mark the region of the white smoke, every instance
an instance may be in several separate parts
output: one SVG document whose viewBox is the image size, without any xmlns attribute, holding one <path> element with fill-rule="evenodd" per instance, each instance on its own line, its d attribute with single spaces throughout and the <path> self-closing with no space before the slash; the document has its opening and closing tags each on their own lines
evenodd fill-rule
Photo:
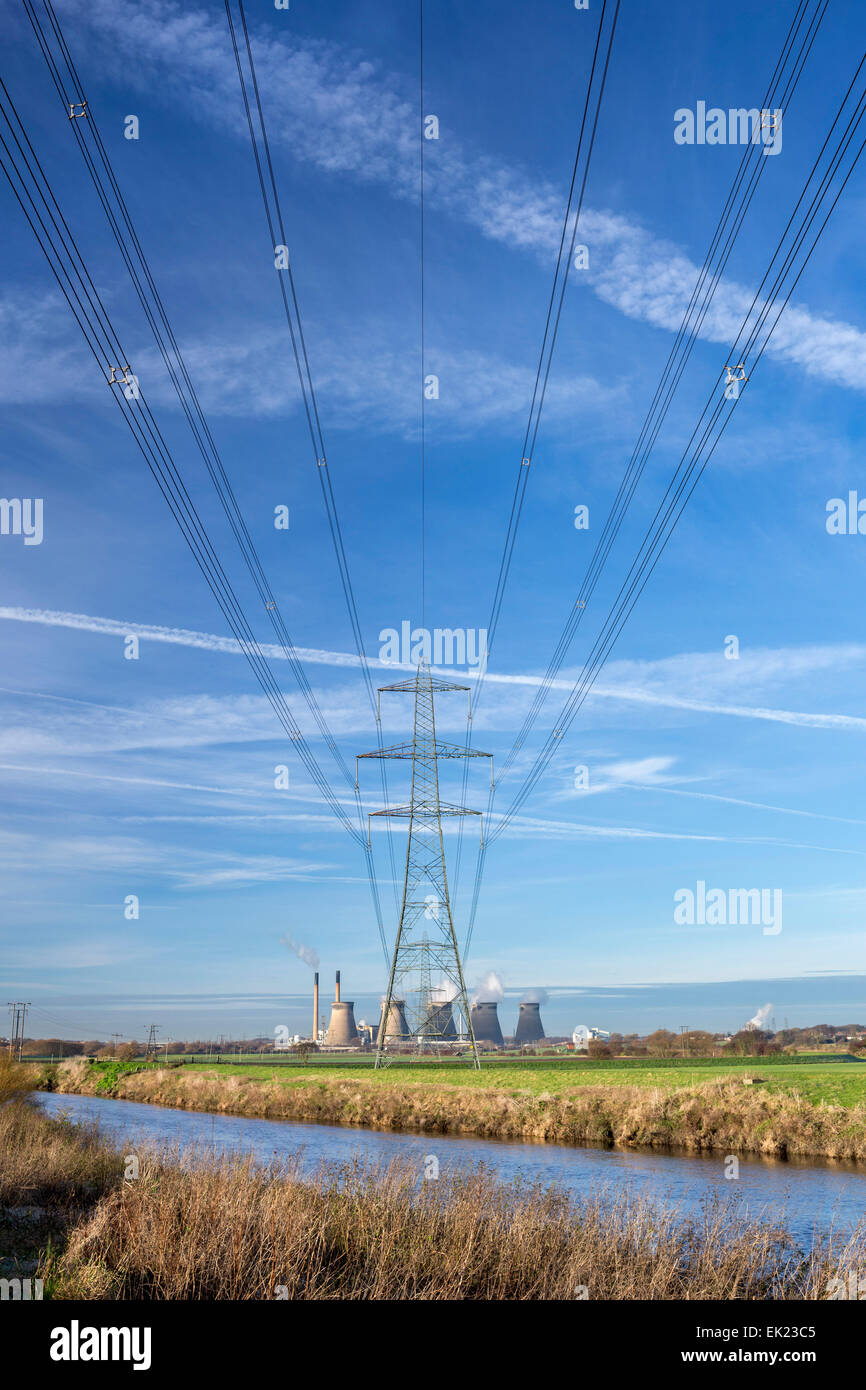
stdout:
<svg viewBox="0 0 866 1390">
<path fill-rule="evenodd" d="M 520 1003 L 536 1003 L 540 1005 L 548 1003 L 548 993 L 542 988 L 528 990 L 521 998 Z"/>
<path fill-rule="evenodd" d="M 288 947 L 302 961 L 314 971 L 318 969 L 320 962 L 318 953 L 311 947 L 299 942 L 294 941 L 289 935 L 280 938 L 280 943 Z"/>
<path fill-rule="evenodd" d="M 457 986 L 451 980 L 444 980 L 431 989 L 431 1002 L 438 1004 L 451 1003 L 457 996 L 459 991 Z"/>
<path fill-rule="evenodd" d="M 765 1031 L 767 1028 L 773 1007 L 771 1003 L 767 1003 L 757 1011 L 756 1015 L 745 1024 L 746 1029 Z"/>
<path fill-rule="evenodd" d="M 500 976 L 494 971 L 488 971 L 476 985 L 472 1000 L 473 1004 L 483 1002 L 501 1002 L 504 996 L 504 988 Z"/>
</svg>

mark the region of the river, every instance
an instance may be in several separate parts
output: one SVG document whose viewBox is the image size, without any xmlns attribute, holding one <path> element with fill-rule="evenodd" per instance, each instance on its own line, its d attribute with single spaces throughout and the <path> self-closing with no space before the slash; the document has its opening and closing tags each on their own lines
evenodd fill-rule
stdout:
<svg viewBox="0 0 866 1390">
<path fill-rule="evenodd" d="M 303 1171 L 313 1171 L 324 1161 L 338 1163 L 356 1158 L 378 1162 L 405 1156 L 417 1162 L 421 1173 L 426 1155 L 435 1155 L 441 1171 L 483 1163 L 500 1181 L 527 1180 L 559 1185 L 576 1195 L 623 1188 L 689 1214 L 709 1195 L 735 1204 L 752 1218 L 780 1219 L 801 1243 L 809 1242 L 814 1226 L 850 1230 L 866 1215 L 866 1166 L 847 1163 L 765 1159 L 754 1155 L 739 1158 L 739 1178 L 726 1179 L 723 1155 L 674 1155 L 646 1150 L 607 1149 L 393 1132 L 212 1114 L 126 1101 L 57 1093 L 40 1093 L 37 1100 L 49 1114 L 65 1113 L 77 1120 L 97 1121 L 104 1135 L 118 1143 L 163 1148 L 180 1144 L 207 1152 L 252 1154 L 261 1160 L 296 1157 Z"/>
</svg>

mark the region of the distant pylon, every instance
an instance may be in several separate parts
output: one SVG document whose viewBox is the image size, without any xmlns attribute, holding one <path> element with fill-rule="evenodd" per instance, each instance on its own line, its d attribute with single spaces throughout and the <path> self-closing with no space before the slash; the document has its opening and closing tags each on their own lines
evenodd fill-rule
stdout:
<svg viewBox="0 0 866 1390">
<path fill-rule="evenodd" d="M 388 807 L 371 815 L 408 818 L 409 827 L 403 897 L 387 989 L 377 1039 L 376 1068 L 388 1064 L 388 1049 L 394 1051 L 464 1053 L 477 1069 L 479 1062 L 449 897 L 441 819 L 443 815 L 480 815 L 461 806 L 440 802 L 437 760 L 443 758 L 492 757 L 477 750 L 436 740 L 433 692 L 467 691 L 471 688 L 433 677 L 426 663 L 421 662 L 414 677 L 379 690 L 414 694 L 414 732 L 412 741 L 364 754 L 359 757 L 412 759 L 411 799 L 408 805 Z M 406 1033 L 395 1033 L 395 1019 L 405 1018 Z M 395 1006 L 405 1000 L 405 1013 Z"/>
</svg>

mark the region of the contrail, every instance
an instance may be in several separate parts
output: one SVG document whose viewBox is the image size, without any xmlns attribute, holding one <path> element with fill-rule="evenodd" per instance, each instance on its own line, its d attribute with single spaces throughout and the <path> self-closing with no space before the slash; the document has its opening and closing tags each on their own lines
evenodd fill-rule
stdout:
<svg viewBox="0 0 866 1390">
<path fill-rule="evenodd" d="M 140 640 L 172 644 L 213 652 L 236 655 L 241 653 L 241 647 L 235 639 L 188 629 L 157 626 L 61 611 L 0 606 L 0 619 L 72 629 L 121 638 L 135 634 Z M 803 727 L 866 732 L 866 718 L 852 715 L 816 713 L 708 702 L 626 686 L 596 686 L 593 696 L 731 717 L 755 719 Z M 333 668 L 360 669 L 360 660 L 355 654 L 330 650 L 295 647 L 293 652 L 299 661 Z M 493 684 L 536 687 L 542 684 L 543 677 L 535 674 L 521 675 L 496 674 L 488 671 L 485 678 Z M 385 670 L 415 670 L 411 665 L 367 656 L 369 666 Z M 286 652 L 277 644 L 261 643 L 259 648 L 268 659 L 286 660 Z M 549 688 L 571 691 L 573 681 L 556 678 Z M 461 679 L 477 680 L 478 672 L 472 668 L 459 671 Z M 442 675 L 453 676 L 453 669 L 433 667 Z"/>
</svg>

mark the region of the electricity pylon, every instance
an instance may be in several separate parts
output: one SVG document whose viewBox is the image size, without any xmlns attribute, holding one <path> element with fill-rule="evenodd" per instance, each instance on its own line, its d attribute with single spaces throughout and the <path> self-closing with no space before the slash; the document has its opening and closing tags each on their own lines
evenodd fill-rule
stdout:
<svg viewBox="0 0 866 1390">
<path fill-rule="evenodd" d="M 389 1064 L 388 1049 L 407 1052 L 464 1053 L 476 1069 L 479 1061 L 449 897 L 441 816 L 481 815 L 477 812 L 439 800 L 438 760 L 442 758 L 489 757 L 493 755 L 435 738 L 434 692 L 467 691 L 471 688 L 433 677 L 426 663 L 420 662 L 415 677 L 379 689 L 379 694 L 387 691 L 413 694 L 415 699 L 413 740 L 362 755 L 358 758 L 393 758 L 413 761 L 410 804 L 387 807 L 370 815 L 409 819 L 409 827 L 403 897 L 387 989 L 377 1035 L 376 1068 Z"/>
</svg>

